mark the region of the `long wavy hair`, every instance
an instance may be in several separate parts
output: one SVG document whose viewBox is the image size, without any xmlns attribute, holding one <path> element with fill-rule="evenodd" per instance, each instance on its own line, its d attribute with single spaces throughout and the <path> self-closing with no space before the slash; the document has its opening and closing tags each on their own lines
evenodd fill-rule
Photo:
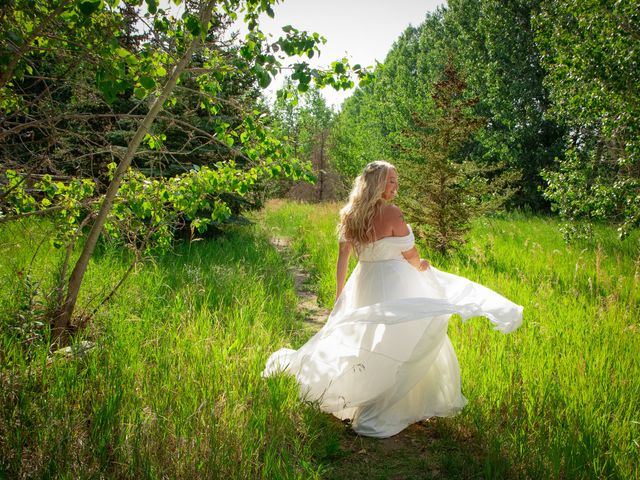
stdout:
<svg viewBox="0 0 640 480">
<path fill-rule="evenodd" d="M 393 165 L 385 161 L 375 161 L 368 164 L 360 175 L 356 178 L 347 203 L 340 211 L 340 221 L 338 227 L 338 232 L 341 237 L 351 242 L 357 253 L 367 244 L 375 241 L 374 218 L 379 212 L 384 202 L 382 196 L 386 188 L 387 177 L 392 170 L 396 170 Z"/>
</svg>

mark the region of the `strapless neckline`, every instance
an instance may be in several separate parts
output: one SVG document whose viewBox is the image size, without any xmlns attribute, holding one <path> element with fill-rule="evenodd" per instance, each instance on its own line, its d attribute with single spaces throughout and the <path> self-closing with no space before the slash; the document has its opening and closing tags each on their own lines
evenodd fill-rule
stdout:
<svg viewBox="0 0 640 480">
<path fill-rule="evenodd" d="M 373 244 L 384 240 L 391 239 L 404 239 L 412 235 L 412 231 L 411 227 L 408 223 L 407 225 L 409 229 L 409 233 L 405 235 L 401 236 L 388 236 L 380 238 L 371 242 Z"/>
</svg>

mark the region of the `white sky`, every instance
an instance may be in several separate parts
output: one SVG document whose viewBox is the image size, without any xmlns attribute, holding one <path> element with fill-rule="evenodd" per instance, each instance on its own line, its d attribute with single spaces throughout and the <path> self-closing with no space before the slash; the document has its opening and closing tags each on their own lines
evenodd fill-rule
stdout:
<svg viewBox="0 0 640 480">
<path fill-rule="evenodd" d="M 321 46 L 321 55 L 309 60 L 305 56 L 304 60 L 316 67 L 328 66 L 331 62 L 347 56 L 352 65 L 358 63 L 364 67 L 375 65 L 376 60 L 382 62 L 394 42 L 409 25 L 417 26 L 423 22 L 427 13 L 433 11 L 447 0 L 279 0 L 280 3 L 272 6 L 276 17 L 272 19 L 263 14 L 260 21 L 260 28 L 267 35 L 272 34 L 274 40 L 283 35 L 281 28 L 286 25 L 291 25 L 300 30 L 319 33 L 327 39 L 327 43 Z M 331 87 L 326 87 L 322 91 L 329 104 L 338 107 L 344 99 L 352 94 L 354 90 L 337 92 Z M 282 86 L 285 77 L 281 76 L 271 83 L 266 93 L 269 98 L 274 99 L 276 90 Z M 176 7 L 167 0 L 160 0 L 160 5 L 164 8 L 176 12 Z M 247 32 L 240 20 L 238 24 L 240 32 Z M 183 8 L 177 7 L 178 15 Z"/>
<path fill-rule="evenodd" d="M 446 3 L 442 0 L 287 0 L 282 3 L 274 6 L 275 18 L 271 19 L 266 14 L 260 23 L 262 31 L 266 34 L 271 33 L 276 38 L 282 35 L 281 27 L 289 24 L 299 29 L 319 33 L 327 39 L 327 43 L 321 46 L 321 56 L 308 62 L 315 66 L 324 66 L 347 55 L 351 64 L 359 63 L 363 66 L 375 65 L 376 60 L 382 62 L 394 42 L 409 25 L 417 26 L 423 22 L 427 13 L 435 10 L 437 6 Z M 325 87 L 322 92 L 330 105 L 339 106 L 344 99 L 351 95 L 353 91 L 336 91 L 330 87 Z M 283 79 L 276 79 L 267 89 L 271 97 L 282 84 Z"/>
</svg>

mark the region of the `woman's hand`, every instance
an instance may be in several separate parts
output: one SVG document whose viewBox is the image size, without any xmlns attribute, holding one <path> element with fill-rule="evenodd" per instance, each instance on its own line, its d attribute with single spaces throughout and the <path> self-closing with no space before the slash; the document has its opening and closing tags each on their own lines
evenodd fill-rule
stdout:
<svg viewBox="0 0 640 480">
<path fill-rule="evenodd" d="M 419 271 L 423 271 L 427 270 L 431 266 L 429 262 L 425 259 L 421 259 L 419 254 L 415 246 L 409 250 L 402 253 L 403 257 L 415 268 Z"/>
<path fill-rule="evenodd" d="M 420 271 L 424 271 L 430 268 L 431 266 L 429 262 L 425 259 L 420 259 L 420 262 L 417 268 L 419 272 Z"/>
</svg>

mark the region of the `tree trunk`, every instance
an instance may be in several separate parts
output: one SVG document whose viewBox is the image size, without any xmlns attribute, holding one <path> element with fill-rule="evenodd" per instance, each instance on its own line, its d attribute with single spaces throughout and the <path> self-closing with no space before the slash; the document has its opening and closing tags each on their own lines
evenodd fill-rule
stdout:
<svg viewBox="0 0 640 480">
<path fill-rule="evenodd" d="M 319 201 L 322 202 L 324 198 L 324 192 L 325 184 L 324 180 L 325 171 L 324 173 L 325 163 L 325 155 L 324 151 L 325 143 L 325 136 L 326 130 L 321 131 L 320 146 L 319 172 Z"/>
<path fill-rule="evenodd" d="M 175 66 L 171 75 L 164 87 L 140 125 L 129 145 L 126 153 L 116 168 L 113 179 L 108 188 L 99 212 L 93 225 L 80 256 L 75 265 L 70 277 L 65 303 L 61 306 L 60 311 L 55 320 L 52 333 L 52 342 L 59 342 L 62 335 L 69 329 L 81 284 L 89 262 L 106 219 L 112 207 L 113 202 L 124 175 L 128 169 L 139 146 L 176 84 L 177 80 L 201 42 L 201 35 L 194 37 L 191 43 L 180 60 Z M 213 8 L 216 4 L 216 0 L 207 0 L 200 13 L 200 18 L 206 34 Z"/>
</svg>

